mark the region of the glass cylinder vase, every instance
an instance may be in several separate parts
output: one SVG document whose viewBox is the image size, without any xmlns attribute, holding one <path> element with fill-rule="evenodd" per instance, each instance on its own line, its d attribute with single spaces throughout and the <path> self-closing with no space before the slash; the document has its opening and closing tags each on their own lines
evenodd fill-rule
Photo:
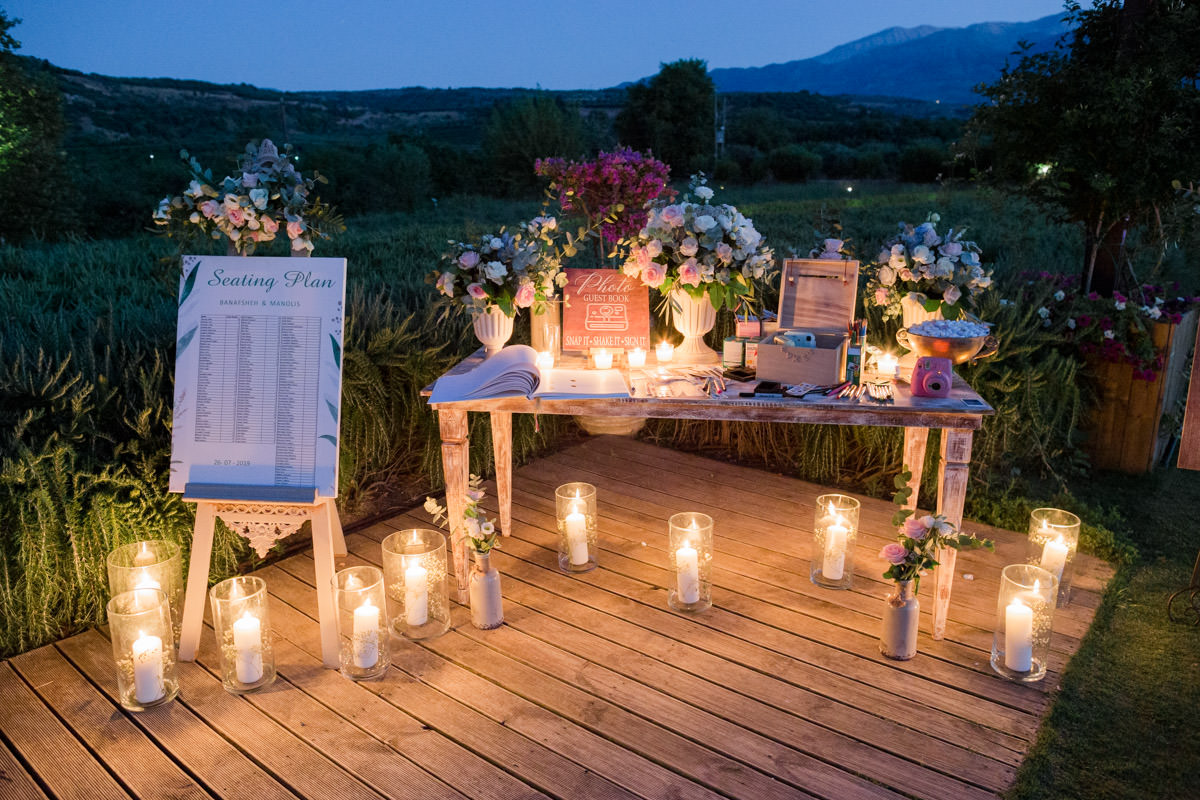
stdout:
<svg viewBox="0 0 1200 800">
<path fill-rule="evenodd" d="M 177 695 L 179 686 L 177 675 L 177 653 L 167 594 L 158 589 L 144 588 L 120 593 L 112 597 L 106 607 L 117 677 L 119 701 L 124 708 L 133 711 L 141 711 L 170 701 Z"/>
<path fill-rule="evenodd" d="M 346 568 L 336 573 L 333 579 L 334 584 L 340 646 L 340 667 L 343 675 L 354 680 L 368 680 L 382 676 L 390 664 L 388 631 L 383 615 L 386 605 L 384 574 L 379 568 L 368 566 Z"/>
<path fill-rule="evenodd" d="M 447 553 L 446 538 L 441 532 L 430 529 L 407 529 L 390 534 L 382 543 L 384 573 L 387 590 L 387 612 L 391 630 L 398 635 L 410 639 L 430 639 L 445 633 L 450 623 L 450 610 L 447 582 Z"/>
<path fill-rule="evenodd" d="M 1077 551 L 1081 524 L 1080 518 L 1071 512 L 1053 508 L 1038 508 L 1031 512 L 1025 562 L 1041 567 L 1054 574 L 1059 580 L 1058 605 L 1066 605 L 1069 601 L 1072 573 L 1072 565 Z"/>
<path fill-rule="evenodd" d="M 711 576 L 713 553 L 713 519 L 706 514 L 698 512 L 685 512 L 672 515 L 669 520 L 669 549 L 670 567 L 675 579 L 668 595 L 668 605 L 678 611 L 697 612 L 709 609 L 712 605 Z"/>
<path fill-rule="evenodd" d="M 595 569 L 597 564 L 598 532 L 596 502 L 596 490 L 593 485 L 582 482 L 572 482 L 559 486 L 556 490 L 556 515 L 559 534 L 558 551 L 558 563 L 561 570 L 571 573 L 585 572 Z"/>
<path fill-rule="evenodd" d="M 997 608 L 997 617 L 991 656 L 991 665 L 998 674 L 1013 680 L 1027 682 L 1041 680 L 1045 675 L 1058 589 L 1058 581 L 1054 574 L 1037 566 L 1026 564 L 1013 564 L 1003 568 Z"/>
<path fill-rule="evenodd" d="M 840 494 L 826 494 L 818 497 L 816 501 L 813 544 L 810 563 L 810 578 L 813 583 L 826 588 L 847 589 L 852 588 L 855 545 L 859 524 L 860 502 L 853 497 Z"/>
<path fill-rule="evenodd" d="M 557 363 L 562 353 L 562 326 L 561 322 L 562 302 L 559 298 L 532 306 L 531 321 L 531 347 L 540 353 L 549 353 L 553 363 Z"/>
<path fill-rule="evenodd" d="M 159 589 L 167 596 L 172 622 L 172 639 L 177 645 L 181 632 L 184 595 L 181 550 L 177 543 L 163 540 L 147 540 L 124 545 L 113 550 L 107 558 L 107 570 L 111 597 L 139 588 Z"/>
<path fill-rule="evenodd" d="M 211 589 L 209 594 L 213 617 L 213 626 L 221 657 L 221 678 L 226 691 L 237 694 L 247 693 L 267 686 L 274 682 L 276 675 L 268 610 L 267 584 L 262 578 L 251 576 L 239 576 L 220 582 Z"/>
</svg>

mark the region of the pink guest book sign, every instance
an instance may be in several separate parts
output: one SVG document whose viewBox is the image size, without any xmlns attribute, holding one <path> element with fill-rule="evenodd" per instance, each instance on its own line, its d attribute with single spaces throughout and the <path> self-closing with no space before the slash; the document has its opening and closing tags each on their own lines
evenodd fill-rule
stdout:
<svg viewBox="0 0 1200 800">
<path fill-rule="evenodd" d="M 635 348 L 649 349 L 649 305 L 648 288 L 637 279 L 613 269 L 581 269 L 569 268 L 564 271 L 569 279 L 562 292 L 565 300 L 563 316 L 563 349 L 576 351 L 585 350 L 595 347 L 628 349 Z"/>
</svg>

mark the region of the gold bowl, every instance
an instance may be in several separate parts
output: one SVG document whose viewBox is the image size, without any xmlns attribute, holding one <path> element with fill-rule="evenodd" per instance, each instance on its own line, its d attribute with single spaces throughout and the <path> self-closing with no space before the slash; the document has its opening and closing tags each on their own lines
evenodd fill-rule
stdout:
<svg viewBox="0 0 1200 800">
<path fill-rule="evenodd" d="M 903 347 L 914 352 L 919 356 L 947 358 L 956 365 L 979 358 L 992 357 L 998 350 L 998 340 L 991 334 L 972 337 L 943 337 L 925 336 L 912 333 L 907 329 L 900 329 L 896 335 L 897 341 Z"/>
</svg>

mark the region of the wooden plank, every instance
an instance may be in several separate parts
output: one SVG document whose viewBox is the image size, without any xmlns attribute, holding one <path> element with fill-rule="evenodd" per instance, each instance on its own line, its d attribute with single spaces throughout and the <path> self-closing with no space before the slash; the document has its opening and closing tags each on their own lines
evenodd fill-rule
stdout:
<svg viewBox="0 0 1200 800">
<path fill-rule="evenodd" d="M 136 797 L 153 798 L 210 798 L 208 794 L 133 723 L 121 709 L 102 694 L 51 645 L 14 657 L 10 663 L 41 698 L 75 733 L 108 770 Z"/>
<path fill-rule="evenodd" d="M 1180 469 L 1200 470 L 1200 369 L 1197 369 L 1197 360 L 1196 355 L 1200 353 L 1200 326 L 1198 326 L 1194 347 L 1190 380 L 1188 385 L 1186 407 L 1177 463 Z"/>
<path fill-rule="evenodd" d="M 397 669 L 393 669 L 381 680 L 359 684 L 429 726 L 543 791 L 559 796 L 630 798 L 636 796 L 593 772 L 574 763 L 545 745 L 522 735 L 503 722 L 496 722 L 477 712 L 472 705 L 455 700 Z M 280 599 L 281 631 L 299 648 L 311 653 L 308 637 L 315 611 L 311 601 L 311 567 L 305 564 L 306 576 L 303 580 L 281 569 L 272 575 L 270 588 L 272 595 Z M 286 559 L 276 567 L 286 565 L 298 570 L 294 559 Z M 346 537 L 351 547 L 355 536 Z"/>
<path fill-rule="evenodd" d="M 332 710 L 277 678 L 276 682 L 269 690 L 246 694 L 244 699 L 313 748 L 384 796 L 390 798 L 465 798 L 463 794 L 454 790 Z M 205 668 L 220 680 L 220 663 L 213 630 L 207 625 L 203 630 L 196 664 Z"/>
<path fill-rule="evenodd" d="M 505 537 L 511 534 L 511 516 L 510 507 L 511 503 L 512 447 L 512 413 L 497 411 L 490 414 L 490 421 L 495 473 L 495 481 L 497 488 L 497 498 L 500 504 L 499 528 Z"/>
<path fill-rule="evenodd" d="M 130 797 L 128 793 L 21 679 L 9 663 L 0 663 L 0 727 L 9 743 L 53 796 L 61 798 L 88 800 L 123 800 Z"/>
<path fill-rule="evenodd" d="M 214 794 L 234 800 L 251 797 L 257 800 L 283 800 L 296 797 L 293 793 L 205 723 L 199 716 L 182 703 L 176 701 L 146 712 L 130 715 L 130 719 L 186 770 Z M 58 642 L 57 648 L 112 701 L 115 697 L 115 681 L 111 659 L 111 644 L 94 630 Z"/>
<path fill-rule="evenodd" d="M 30 800 L 49 797 L 6 745 L 0 739 L 0 800 Z"/>
</svg>

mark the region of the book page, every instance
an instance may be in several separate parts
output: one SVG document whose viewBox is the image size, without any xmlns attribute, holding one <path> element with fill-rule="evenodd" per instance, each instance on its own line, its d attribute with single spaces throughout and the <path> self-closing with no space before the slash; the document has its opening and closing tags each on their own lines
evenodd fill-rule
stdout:
<svg viewBox="0 0 1200 800">
<path fill-rule="evenodd" d="M 529 396 L 537 388 L 540 377 L 536 364 L 536 351 L 526 345 L 512 345 L 502 349 L 467 372 L 443 375 L 435 383 L 429 403 L 452 402 L 493 397 L 516 396 Z"/>
<path fill-rule="evenodd" d="M 612 369 L 604 370 L 554 368 L 546 372 L 540 387 L 534 392 L 533 397 L 552 399 L 557 398 L 580 398 L 584 397 L 607 398 L 630 396 L 629 389 L 624 377 L 620 371 Z"/>
<path fill-rule="evenodd" d="M 346 261 L 342 259 L 185 256 L 180 290 L 170 491 L 183 492 L 188 482 L 268 487 L 315 487 L 321 497 L 337 496 L 337 479 L 342 333 Z"/>
</svg>

